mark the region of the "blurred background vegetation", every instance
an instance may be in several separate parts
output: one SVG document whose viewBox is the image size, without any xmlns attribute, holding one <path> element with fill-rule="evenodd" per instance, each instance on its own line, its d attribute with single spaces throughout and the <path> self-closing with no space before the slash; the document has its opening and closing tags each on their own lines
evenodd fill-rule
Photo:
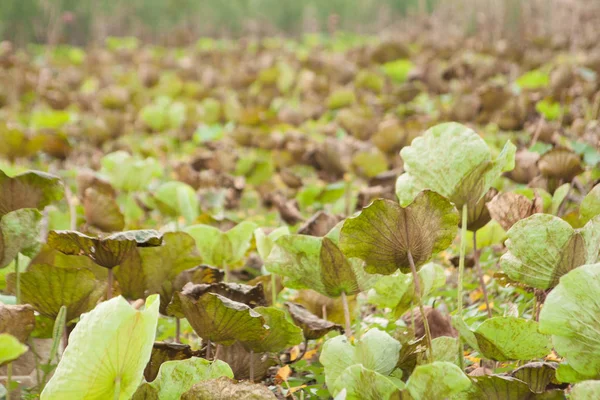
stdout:
<svg viewBox="0 0 600 400">
<path fill-rule="evenodd" d="M 340 30 L 361 33 L 379 33 L 413 23 L 416 17 L 434 16 L 444 28 L 449 27 L 449 18 L 467 34 L 483 30 L 516 34 L 533 29 L 543 32 L 569 23 L 572 13 L 583 14 L 589 5 L 600 2 L 596 0 L 96 0 L 92 1 L 70 0 L 0 0 L 0 39 L 22 44 L 34 42 L 54 44 L 63 43 L 83 45 L 102 40 L 108 36 L 136 36 L 144 40 L 164 44 L 184 44 L 192 42 L 202 35 L 219 37 L 264 36 L 276 34 L 296 35 L 304 33 L 330 32 Z"/>
</svg>

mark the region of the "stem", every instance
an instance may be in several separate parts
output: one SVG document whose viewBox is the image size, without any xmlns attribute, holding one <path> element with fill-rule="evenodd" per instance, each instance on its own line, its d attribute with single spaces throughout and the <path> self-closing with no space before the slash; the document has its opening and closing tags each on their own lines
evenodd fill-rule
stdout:
<svg viewBox="0 0 600 400">
<path fill-rule="evenodd" d="M 275 274 L 271 274 L 271 281 L 272 299 L 272 306 L 275 306 L 277 302 L 276 278 Z"/>
<path fill-rule="evenodd" d="M 115 383 L 114 394 L 113 396 L 114 400 L 118 400 L 120 399 L 121 385 L 121 379 L 120 377 L 116 377 L 115 379 Z"/>
<path fill-rule="evenodd" d="M 21 285 L 20 281 L 21 275 L 19 265 L 19 254 L 18 252 L 15 258 L 15 267 L 16 287 L 16 304 L 20 304 L 21 302 Z"/>
<path fill-rule="evenodd" d="M 224 277 L 224 282 L 230 282 L 230 272 L 228 263 L 223 263 L 222 268 L 224 271 L 225 272 Z"/>
<path fill-rule="evenodd" d="M 352 182 L 349 174 L 345 174 L 344 179 L 346 183 L 345 188 L 345 212 L 346 216 L 350 216 L 351 214 L 351 205 L 352 199 L 351 184 Z"/>
<path fill-rule="evenodd" d="M 411 302 L 411 324 L 414 338 L 417 339 L 416 336 L 416 328 L 414 310 L 414 302 Z"/>
<path fill-rule="evenodd" d="M 407 255 L 411 269 L 412 275 L 415 288 L 415 296 L 417 300 L 423 323 L 425 329 L 425 333 L 428 350 L 427 358 L 429 362 L 433 362 L 432 346 L 432 342 L 430 329 L 427 317 L 424 308 L 421 296 L 421 287 L 415 264 L 410 250 L 408 250 Z M 414 314 L 414 309 L 410 312 Z"/>
<path fill-rule="evenodd" d="M 180 339 L 181 333 L 181 328 L 180 319 L 176 317 L 175 318 L 175 327 L 176 325 L 175 342 L 177 343 L 181 343 Z"/>
<path fill-rule="evenodd" d="M 217 344 L 216 347 L 216 348 L 213 361 L 218 359 L 222 346 L 221 344 Z"/>
<path fill-rule="evenodd" d="M 322 307 L 322 319 L 327 320 L 327 309 L 326 304 L 323 304 Z"/>
<path fill-rule="evenodd" d="M 254 351 L 252 350 L 250 350 L 250 356 L 249 375 L 249 380 L 252 382 L 254 382 Z"/>
<path fill-rule="evenodd" d="M 352 331 L 351 324 L 350 315 L 347 297 L 345 292 L 342 292 L 341 296 L 342 300 L 345 321 L 346 335 L 349 339 L 352 335 Z"/>
<path fill-rule="evenodd" d="M 485 283 L 482 269 L 480 264 L 479 253 L 477 246 L 477 241 L 476 237 L 477 231 L 473 231 L 473 248 L 474 262 L 477 273 L 479 280 L 480 286 L 482 290 L 488 316 L 488 318 L 492 318 L 492 313 L 488 298 L 487 288 Z"/>
<path fill-rule="evenodd" d="M 112 297 L 113 291 L 112 293 L 113 286 L 113 282 L 114 278 L 113 273 L 113 269 L 111 268 L 109 269 L 108 270 L 108 275 L 107 294 L 107 300 L 110 300 Z"/>
<path fill-rule="evenodd" d="M 10 394 L 11 390 L 12 372 L 12 362 L 7 364 L 7 376 L 6 395 L 6 400 L 10 400 L 11 398 Z"/>
<path fill-rule="evenodd" d="M 460 247 L 459 263 L 457 295 L 457 315 L 462 319 L 463 309 L 463 282 L 465 258 L 466 246 L 467 219 L 468 215 L 467 204 L 464 204 L 462 208 L 461 238 Z M 461 370 L 464 370 L 464 359 L 462 342 L 458 334 L 458 356 Z"/>
<path fill-rule="evenodd" d="M 209 360 L 210 360 L 211 356 L 211 341 L 209 340 L 207 340 L 206 355 L 206 359 Z"/>
<path fill-rule="evenodd" d="M 31 351 L 34 356 L 35 365 L 36 373 L 36 381 L 37 385 L 40 385 L 41 380 L 40 369 L 40 364 L 39 366 L 40 359 L 39 354 L 38 354 L 36 349 L 32 338 L 30 337 L 28 340 L 28 344 Z M 40 387 L 40 393 L 43 389 L 43 387 Z"/>
</svg>

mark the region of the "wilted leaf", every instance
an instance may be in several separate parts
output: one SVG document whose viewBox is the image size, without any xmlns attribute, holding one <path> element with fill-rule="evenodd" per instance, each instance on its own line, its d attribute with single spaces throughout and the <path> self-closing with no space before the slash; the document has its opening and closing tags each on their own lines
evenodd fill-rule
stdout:
<svg viewBox="0 0 600 400">
<path fill-rule="evenodd" d="M 157 324 L 159 300 L 157 295 L 147 298 L 145 311 L 138 311 L 131 307 L 123 297 L 116 297 L 97 306 L 92 312 L 85 314 L 70 335 L 68 345 L 54 374 L 42 392 L 41 399 L 116 399 L 125 400 L 131 398 L 142 378 L 143 371 L 150 357 Z"/>
<path fill-rule="evenodd" d="M 538 162 L 538 167 L 543 176 L 548 178 L 559 179 L 565 182 L 570 182 L 572 179 L 583 171 L 581 163 L 581 157 L 571 150 L 563 148 L 556 148 L 542 155 Z"/>
<path fill-rule="evenodd" d="M 105 283 L 97 281 L 93 273 L 85 269 L 65 269 L 43 264 L 36 264 L 28 267 L 27 271 L 21 273 L 21 287 L 22 301 L 31 305 L 41 314 L 53 320 L 58 316 L 60 310 L 63 305 L 67 307 L 66 323 L 89 311 L 94 308 L 105 292 Z M 16 284 L 16 274 L 10 274 L 7 278 L 8 285 L 14 291 Z"/>
<path fill-rule="evenodd" d="M 0 170 L 0 217 L 12 211 L 27 208 L 36 208 L 40 210 L 53 202 L 62 199 L 64 192 L 64 188 L 59 178 L 53 175 L 38 171 L 29 171 L 22 174 L 10 177 Z"/>
<path fill-rule="evenodd" d="M 545 392 L 548 385 L 555 381 L 557 365 L 556 363 L 538 362 L 533 362 L 524 365 L 512 371 L 510 375 L 528 384 L 531 391 L 535 393 L 541 393 Z"/>
<path fill-rule="evenodd" d="M 600 312 L 600 306 L 597 300 L 597 295 L 600 289 L 600 264 L 580 266 L 561 278 L 559 283 L 547 297 L 540 315 L 540 332 L 552 335 L 552 342 L 557 353 L 566 358 L 570 366 L 578 373 L 593 379 L 600 376 L 600 359 L 596 356 L 600 351 L 600 322 L 597 317 Z"/>
<path fill-rule="evenodd" d="M 562 276 L 578 266 L 596 262 L 600 248 L 600 218 L 594 219 L 587 223 L 583 228 L 574 230 L 568 223 L 557 217 L 546 214 L 536 214 L 517 223 L 509 230 L 506 245 L 509 251 L 500 258 L 500 265 L 510 278 L 536 288 L 543 289 L 554 287 Z"/>
<path fill-rule="evenodd" d="M 336 330 L 340 332 L 344 332 L 342 326 L 326 320 L 322 319 L 311 313 L 303 306 L 292 302 L 286 302 L 285 305 L 290 313 L 291 317 L 294 321 L 302 330 L 306 339 L 309 340 L 315 340 L 321 338 L 332 330 Z"/>
<path fill-rule="evenodd" d="M 85 190 L 83 197 L 83 204 L 85 217 L 88 224 L 105 232 L 121 231 L 125 226 L 125 218 L 118 205 L 114 196 L 111 193 L 99 188 L 90 187 Z"/>
<path fill-rule="evenodd" d="M 144 373 L 144 377 L 147 382 L 152 382 L 158 374 L 160 367 L 164 362 L 182 360 L 200 356 L 199 351 L 193 351 L 189 345 L 176 343 L 158 342 L 154 342 L 150 359 L 145 368 Z"/>
<path fill-rule="evenodd" d="M 18 253 L 22 253 L 29 256 L 35 256 L 41 245 L 39 237 L 40 233 L 42 216 L 36 209 L 26 208 L 6 213 L 0 217 L 0 268 L 4 268 L 14 260 Z"/>
<path fill-rule="evenodd" d="M 296 345 L 302 342 L 304 338 L 301 328 L 297 327 L 293 322 L 289 320 L 285 312 L 274 307 L 256 307 L 254 310 L 264 317 L 266 324 L 269 328 L 267 335 L 258 341 L 244 341 L 243 346 L 256 352 L 278 352 Z"/>
<path fill-rule="evenodd" d="M 268 374 L 271 367 L 277 364 L 277 360 L 267 353 L 253 352 L 245 348 L 241 342 L 236 342 L 232 345 L 228 346 L 223 346 L 219 349 L 218 358 L 228 364 L 231 368 L 236 379 L 250 379 L 250 364 L 253 367 L 254 379 L 259 381 L 265 378 Z"/>
<path fill-rule="evenodd" d="M 472 384 L 468 390 L 457 396 L 458 399 L 471 400 L 487 399 L 492 400 L 534 400 L 538 399 L 535 394 L 530 391 L 528 385 L 524 382 L 514 377 L 499 375 L 490 375 L 486 376 L 471 377 Z M 539 400 L 545 399 L 540 397 Z M 550 400 L 554 398 L 547 398 Z"/>
<path fill-rule="evenodd" d="M 189 390 L 182 395 L 181 400 L 237 400 L 241 399 L 254 400 L 265 400 L 276 399 L 275 395 L 264 385 L 251 383 L 247 381 L 241 381 L 237 382 L 227 377 L 210 380 L 196 384 Z"/>
<path fill-rule="evenodd" d="M 130 251 L 137 252 L 137 256 L 129 255 L 124 260 L 114 271 L 123 295 L 128 298 L 135 299 L 145 297 L 150 294 L 158 293 L 161 297 L 161 310 L 163 314 L 175 291 L 181 289 L 185 283 L 178 287 L 175 283 L 177 277 L 185 271 L 200 264 L 201 258 L 197 252 L 195 243 L 193 238 L 184 232 L 167 232 L 162 237 L 162 244 L 154 247 L 139 247 Z"/>
<path fill-rule="evenodd" d="M 32 332 L 35 326 L 35 317 L 33 308 L 29 305 L 7 305 L 0 303 L 0 333 L 5 334 L 3 333 L 9 334 L 15 337 L 20 341 L 24 343 Z"/>
<path fill-rule="evenodd" d="M 340 246 L 346 257 L 358 257 L 366 262 L 365 270 L 370 273 L 391 274 L 398 269 L 405 274 L 411 271 L 408 259 L 408 251 L 412 254 L 415 265 L 418 268 L 428 261 L 433 255 L 447 248 L 455 237 L 458 225 L 458 216 L 453 206 L 441 196 L 431 191 L 424 191 L 416 197 L 412 203 L 405 207 L 389 200 L 376 200 L 356 217 L 348 218 L 343 225 L 340 236 Z"/>
<path fill-rule="evenodd" d="M 236 340 L 245 341 L 260 340 L 268 334 L 268 328 L 264 326 L 264 318 L 245 304 L 230 300 L 218 294 L 206 292 L 201 293 L 197 298 L 193 292 L 184 291 L 180 293 L 176 293 L 168 309 L 169 313 L 173 304 L 180 308 L 183 314 L 188 320 L 193 329 L 202 339 L 225 345 L 233 344 Z"/>
<path fill-rule="evenodd" d="M 233 378 L 233 373 L 228 365 L 220 360 L 216 360 L 212 362 L 201 358 L 194 357 L 184 360 L 168 361 L 162 364 L 157 377 L 152 383 L 142 383 L 132 398 L 133 400 L 156 399 L 179 399 L 183 393 L 190 389 L 196 383 L 225 376 L 229 378 Z"/>
<path fill-rule="evenodd" d="M 147 247 L 160 246 L 162 242 L 162 234 L 153 230 L 138 230 L 121 232 L 102 238 L 97 238 L 91 237 L 76 231 L 50 231 L 47 242 L 49 246 L 58 250 L 67 255 L 84 255 L 90 258 L 97 264 L 106 268 L 112 268 L 122 263 L 132 250 L 138 247 Z"/>
<path fill-rule="evenodd" d="M 540 197 L 536 196 L 533 201 L 529 199 L 525 196 L 517 193 L 508 192 L 502 193 L 493 198 L 487 205 L 489 211 L 492 218 L 500 224 L 504 230 L 508 231 L 515 223 L 534 214 L 543 212 L 543 204 Z"/>
</svg>

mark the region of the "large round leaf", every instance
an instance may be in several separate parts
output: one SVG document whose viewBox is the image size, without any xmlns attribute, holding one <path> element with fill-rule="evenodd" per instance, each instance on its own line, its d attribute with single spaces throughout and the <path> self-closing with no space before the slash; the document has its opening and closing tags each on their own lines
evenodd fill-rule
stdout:
<svg viewBox="0 0 600 400">
<path fill-rule="evenodd" d="M 216 293 L 205 293 L 196 298 L 193 294 L 188 294 L 185 290 L 181 293 L 177 293 L 174 297 L 174 303 L 179 302 L 181 310 L 194 330 L 202 339 L 226 345 L 233 344 L 236 340 L 245 341 L 259 340 L 265 337 L 269 329 L 264 325 L 265 321 L 263 317 L 245 304 L 233 301 Z"/>
<path fill-rule="evenodd" d="M 345 336 L 338 336 L 327 341 L 324 345 L 319 359 L 325 369 L 325 374 L 326 382 L 328 387 L 334 387 L 336 380 L 341 376 L 345 369 L 355 364 L 359 364 L 370 370 L 374 371 L 383 375 L 388 375 L 394 370 L 399 357 L 400 343 L 385 332 L 375 329 L 371 329 L 359 340 L 352 345 Z"/>
<path fill-rule="evenodd" d="M 124 296 L 133 299 L 141 298 L 151 294 L 159 293 L 161 297 L 161 311 L 162 313 L 170 301 L 174 291 L 173 286 L 175 280 L 182 272 L 200 264 L 201 258 L 197 251 L 194 239 L 189 235 L 183 232 L 168 232 L 163 235 L 161 246 L 152 247 L 139 247 L 133 251 L 137 252 L 137 256 L 127 257 L 114 271 Z"/>
<path fill-rule="evenodd" d="M 144 369 L 150 357 L 157 324 L 159 301 L 158 296 L 154 295 L 147 298 L 145 310 L 139 311 L 131 307 L 123 297 L 119 296 L 100 304 L 91 312 L 84 315 L 71 333 L 69 343 L 53 376 L 44 389 L 41 396 L 42 400 L 97 399 L 111 399 L 128 400 L 133 395 L 142 378 Z"/>
<path fill-rule="evenodd" d="M 39 249 L 41 245 L 39 238 L 42 218 L 40 212 L 35 209 L 29 208 L 25 208 L 7 213 L 0 217 L 0 268 L 4 268 L 14 260 L 18 253 L 22 253 L 29 256 L 33 256 Z"/>
<path fill-rule="evenodd" d="M 265 264 L 267 271 L 285 277 L 285 287 L 301 289 L 311 289 L 330 297 L 337 297 L 344 293 L 352 295 L 367 289 L 375 282 L 376 278 L 365 273 L 363 269 L 363 262 L 358 259 L 347 259 L 334 241 L 327 237 L 322 238 L 304 235 L 288 235 L 280 238 L 276 243 Z"/>
<path fill-rule="evenodd" d="M 547 214 L 535 214 L 530 217 L 518 222 L 509 230 L 506 245 L 509 251 L 501 257 L 500 265 L 511 279 L 518 281 L 539 289 L 547 289 L 555 286 L 563 275 L 579 266 L 596 262 L 600 249 L 600 217 L 591 220 L 582 229 L 574 229 L 565 221 L 557 217 Z"/>
<path fill-rule="evenodd" d="M 515 360 L 526 360 L 543 357 L 550 353 L 552 349 L 549 336 L 538 333 L 538 324 L 534 321 L 527 320 L 515 317 L 494 317 L 484 321 L 474 332 L 480 352 L 487 358 L 498 361 Z"/>
<path fill-rule="evenodd" d="M 514 166 L 516 148 L 512 143 L 507 142 L 497 159 L 493 160 L 490 148 L 481 137 L 471 129 L 463 125 L 452 122 L 437 125 L 429 129 L 421 136 L 412 141 L 411 146 L 404 147 L 400 153 L 404 162 L 405 174 L 401 175 L 397 181 L 396 190 L 401 204 L 405 205 L 411 202 L 415 194 L 424 189 L 430 189 L 444 196 L 454 203 L 458 209 L 469 202 L 476 203 L 487 193 L 493 183 L 503 172 L 512 170 Z"/>
<path fill-rule="evenodd" d="M 600 398 L 600 381 L 597 380 L 595 381 L 588 380 L 574 385 L 574 386 L 570 394 L 570 399 L 575 400 L 594 400 Z"/>
<path fill-rule="evenodd" d="M 0 365 L 16 360 L 18 358 L 28 350 L 28 347 L 24 345 L 15 337 L 7 333 L 0 333 Z"/>
<path fill-rule="evenodd" d="M 123 263 L 136 247 L 147 247 L 160 246 L 162 242 L 162 234 L 153 230 L 135 230 L 116 233 L 104 238 L 95 238 L 76 231 L 50 231 L 47 242 L 49 246 L 60 251 L 65 254 L 70 255 L 84 255 L 90 258 L 97 264 L 106 268 L 112 268 Z"/>
<path fill-rule="evenodd" d="M 410 251 L 417 268 L 424 264 L 435 254 L 447 248 L 456 235 L 459 217 L 453 206 L 443 196 L 431 191 L 422 191 L 409 206 L 403 207 L 393 201 L 381 199 L 375 201 L 363 210 L 358 216 L 346 219 L 340 234 L 340 246 L 346 257 L 358 257 L 366 262 L 365 270 L 370 273 L 391 274 L 399 269 L 404 273 L 411 272 L 408 257 Z"/>
<path fill-rule="evenodd" d="M 21 287 L 22 299 L 25 303 L 30 304 L 41 314 L 55 320 L 60 310 L 63 305 L 67 307 L 66 321 L 68 322 L 79 317 L 82 313 L 90 311 L 98 303 L 105 291 L 105 284 L 97 281 L 93 273 L 85 269 L 72 269 L 60 268 L 49 265 L 38 264 L 29 266 L 26 272 L 21 274 Z M 16 274 L 10 274 L 7 278 L 8 286 L 14 289 L 16 285 Z"/>
<path fill-rule="evenodd" d="M 230 367 L 224 362 L 217 360 L 211 362 L 201 358 L 193 357 L 185 360 L 167 361 L 161 365 L 158 375 L 154 381 L 150 383 L 145 382 L 139 387 L 134 395 L 132 400 L 171 399 L 179 399 L 183 393 L 190 389 L 194 384 L 205 380 L 214 379 L 225 376 L 233 379 L 233 373 Z"/>
<path fill-rule="evenodd" d="M 63 197 L 64 189 L 62 184 L 59 178 L 53 175 L 38 171 L 29 171 L 11 178 L 0 169 L 0 217 L 12 211 L 27 208 L 33 208 L 42 209 L 51 203 L 59 200 Z"/>
<path fill-rule="evenodd" d="M 406 390 L 414 399 L 425 400 L 435 400 L 443 398 L 447 398 L 466 390 L 471 386 L 471 382 L 461 369 L 453 363 L 447 362 L 435 361 L 434 363 L 417 366 L 406 383 Z"/>
<path fill-rule="evenodd" d="M 345 369 L 340 375 L 334 383 L 332 387 L 327 386 L 331 394 L 335 396 L 345 390 L 345 400 L 383 400 L 390 399 L 394 393 L 398 392 L 399 388 L 394 382 L 387 377 L 375 371 L 366 368 L 360 364 L 355 364 Z M 401 389 L 404 385 L 400 383 Z"/>
<path fill-rule="evenodd" d="M 279 352 L 287 348 L 289 348 L 302 342 L 304 338 L 301 329 L 288 319 L 285 312 L 274 307 L 256 307 L 254 310 L 264 317 L 266 325 L 269 326 L 268 334 L 263 338 L 259 340 L 243 341 L 244 346 L 256 352 Z"/>
<path fill-rule="evenodd" d="M 598 303 L 598 293 L 600 293 L 600 264 L 592 264 L 579 267 L 560 278 L 560 282 L 548 296 L 540 314 L 540 332 L 552 335 L 552 342 L 557 353 L 566 358 L 570 366 L 581 375 L 595 378 L 600 376 L 600 326 L 600 303 Z"/>
<path fill-rule="evenodd" d="M 250 245 L 250 241 L 253 233 L 256 228 L 256 224 L 249 222 L 242 222 L 226 232 L 223 232 L 217 228 L 207 225 L 199 224 L 188 227 L 184 230 L 194 238 L 199 251 L 204 263 L 220 267 L 226 264 L 231 264 L 241 260 Z"/>
<path fill-rule="evenodd" d="M 289 312 L 295 324 L 301 328 L 306 339 L 311 340 L 319 339 L 331 331 L 336 330 L 340 332 L 344 332 L 342 326 L 327 320 L 322 319 L 313 314 L 302 305 L 290 302 L 286 302 L 285 305 Z"/>
</svg>

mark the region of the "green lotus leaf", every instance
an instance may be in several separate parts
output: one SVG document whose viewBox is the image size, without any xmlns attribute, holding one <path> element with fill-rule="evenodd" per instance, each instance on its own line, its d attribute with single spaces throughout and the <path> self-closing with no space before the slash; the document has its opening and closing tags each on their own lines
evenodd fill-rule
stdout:
<svg viewBox="0 0 600 400">
<path fill-rule="evenodd" d="M 535 393 L 544 393 L 549 384 L 556 381 L 556 372 L 558 364 L 545 362 L 530 362 L 512 371 L 510 375 L 528 384 L 531 391 Z"/>
<path fill-rule="evenodd" d="M 7 363 L 15 360 L 28 351 L 28 347 L 24 345 L 15 337 L 7 333 L 0 333 L 0 365 L 3 365 Z"/>
<path fill-rule="evenodd" d="M 104 176 L 118 189 L 129 191 L 135 191 L 144 190 L 150 183 L 155 178 L 162 176 L 163 172 L 163 168 L 158 161 L 152 158 L 141 159 L 133 156 L 124 151 L 118 151 L 104 156 L 101 161 L 102 166 L 100 172 Z"/>
<path fill-rule="evenodd" d="M 562 276 L 580 265 L 589 264 L 596 262 L 600 248 L 600 217 L 593 219 L 580 229 L 574 229 L 565 221 L 557 217 L 546 214 L 535 214 L 530 217 L 518 222 L 509 230 L 506 245 L 509 251 L 500 258 L 500 265 L 510 278 L 517 281 L 539 289 L 547 289 L 555 286 Z"/>
<path fill-rule="evenodd" d="M 594 400 L 600 398 L 600 380 L 588 380 L 574 385 L 570 393 L 570 399 L 575 400 Z"/>
<path fill-rule="evenodd" d="M 359 364 L 368 369 L 381 374 L 385 376 L 390 374 L 395 368 L 398 360 L 401 345 L 398 341 L 385 332 L 378 329 L 370 329 L 363 337 L 352 345 L 345 336 L 337 336 L 325 342 L 319 359 L 324 367 L 326 384 L 330 388 L 335 387 L 335 383 L 339 377 L 343 374 L 344 370 L 352 365 Z"/>
<path fill-rule="evenodd" d="M 63 196 L 64 192 L 64 188 L 59 178 L 53 175 L 38 171 L 29 171 L 22 174 L 10 177 L 0 170 L 0 218 L 9 212 L 25 208 L 33 208 L 41 210 L 53 202 L 60 200 Z"/>
<path fill-rule="evenodd" d="M 527 383 L 513 377 L 501 375 L 488 375 L 486 376 L 479 376 L 470 378 L 472 385 L 465 391 L 457 395 L 454 399 L 459 400 L 478 400 L 482 399 L 497 400 L 553 400 L 564 399 L 563 391 L 555 391 L 558 393 L 547 392 L 543 394 L 538 394 L 531 392 Z"/>
<path fill-rule="evenodd" d="M 89 313 L 83 315 L 80 321 L 70 335 L 68 345 L 60 361 L 54 374 L 41 394 L 41 399 L 46 400 L 58 399 L 62 400 L 75 399 L 130 399 L 141 381 L 144 369 L 150 357 L 154 340 L 158 317 L 159 300 L 157 295 L 152 295 L 146 301 L 146 306 L 143 311 L 135 310 L 121 295 L 102 303 Z"/>
<path fill-rule="evenodd" d="M 452 363 L 447 362 L 436 361 L 430 364 L 421 365 L 416 367 L 406 383 L 406 390 L 414 399 L 427 400 L 435 400 L 443 398 L 447 398 L 466 390 L 471 386 L 471 382 L 459 367 Z"/>
<path fill-rule="evenodd" d="M 191 235 L 195 240 L 199 251 L 204 263 L 216 266 L 221 266 L 235 263 L 241 260 L 249 247 L 251 238 L 256 226 L 254 223 L 244 221 L 226 232 L 223 232 L 217 228 L 207 225 L 200 224 L 187 227 L 184 231 Z"/>
<path fill-rule="evenodd" d="M 34 256 L 39 250 L 41 246 L 39 239 L 42 218 L 41 214 L 38 210 L 30 208 L 25 208 L 6 213 L 0 217 L 0 268 L 3 268 L 12 262 L 19 253 L 29 256 Z"/>
<path fill-rule="evenodd" d="M 230 367 L 224 362 L 217 360 L 212 362 L 201 358 L 193 357 L 185 360 L 167 361 L 161 365 L 158 375 L 154 381 L 150 383 L 142 383 L 133 396 L 133 400 L 156 399 L 179 399 L 183 393 L 187 391 L 196 383 L 211 379 L 215 379 L 224 376 L 233 378 L 233 373 Z"/>
<path fill-rule="evenodd" d="M 188 320 L 193 329 L 202 339 L 225 345 L 233 344 L 236 340 L 245 341 L 262 340 L 268 333 L 268 327 L 266 327 L 264 318 L 245 304 L 234 301 L 218 294 L 208 292 L 202 293 L 199 297 L 195 297 L 193 292 L 187 292 L 184 288 L 184 291 L 176 294 L 173 299 L 173 304 L 179 304 L 182 313 Z"/>
<path fill-rule="evenodd" d="M 400 204 L 405 205 L 411 202 L 417 192 L 424 189 L 430 189 L 449 199 L 460 210 L 464 204 L 471 202 L 476 203 L 486 194 L 494 182 L 501 174 L 514 168 L 516 147 L 509 141 L 495 160 L 492 159 L 491 150 L 482 138 L 474 131 L 463 125 L 452 122 L 437 125 L 426 131 L 422 136 L 415 139 L 410 146 L 404 147 L 400 153 L 404 162 L 405 174 L 401 175 L 396 185 L 396 192 L 400 200 Z"/>
<path fill-rule="evenodd" d="M 435 254 L 447 248 L 452 242 L 456 234 L 458 225 L 458 215 L 452 205 L 440 195 L 431 191 L 423 191 L 406 208 L 390 200 L 378 199 L 362 210 L 358 216 L 347 219 L 342 227 L 340 237 L 340 246 L 346 257 L 358 257 L 366 262 L 365 270 L 370 273 L 376 273 L 388 275 L 393 273 L 398 269 L 405 274 L 410 272 L 408 253 L 412 255 L 417 270 Z"/>
<path fill-rule="evenodd" d="M 269 234 L 265 234 L 264 230 L 260 228 L 255 229 L 254 234 L 256 242 L 256 247 L 261 259 L 266 260 L 268 257 L 276 241 L 281 237 L 290 234 L 289 228 L 287 226 L 283 226 L 273 230 Z"/>
<path fill-rule="evenodd" d="M 327 386 L 330 392 L 334 397 L 344 391 L 346 400 L 379 400 L 390 399 L 398 390 L 403 388 L 404 384 L 400 381 L 402 387 L 400 388 L 391 380 L 387 377 L 375 371 L 366 368 L 360 364 L 355 364 L 345 369 L 340 375 L 331 387 Z"/>
<path fill-rule="evenodd" d="M 131 251 L 138 254 L 128 256 L 114 271 L 123 295 L 127 298 L 133 299 L 142 298 L 150 294 L 160 293 L 161 301 L 161 314 L 165 312 L 167 306 L 170 301 L 175 290 L 181 290 L 183 286 L 175 289 L 174 284 L 177 277 L 185 271 L 200 264 L 201 258 L 198 253 L 194 239 L 189 235 L 183 232 L 167 232 L 162 237 L 162 245 L 153 247 L 139 247 Z"/>
<path fill-rule="evenodd" d="M 300 289 L 309 288 L 329 297 L 339 297 L 343 292 L 348 295 L 352 295 L 370 288 L 377 278 L 364 273 L 362 260 L 356 259 L 347 259 L 334 241 L 327 237 L 322 238 L 304 235 L 287 235 L 278 239 L 265 264 L 267 271 L 280 275 L 285 278 L 284 283 L 285 287 Z"/>
<path fill-rule="evenodd" d="M 580 382 L 587 380 L 596 378 L 597 376 L 592 375 L 588 375 L 582 374 L 577 371 L 567 362 L 563 360 L 558 366 L 556 373 L 556 380 L 559 382 L 571 383 Z"/>
<path fill-rule="evenodd" d="M 244 346 L 256 352 L 279 352 L 296 345 L 300 343 L 304 340 L 302 329 L 296 326 L 293 322 L 289 320 L 285 312 L 274 307 L 256 307 L 254 310 L 264 317 L 266 325 L 269 326 L 268 334 L 263 338 L 257 341 L 243 341 Z"/>
<path fill-rule="evenodd" d="M 582 223 L 586 223 L 600 214 L 600 183 L 592 188 L 589 193 L 585 196 L 580 205 L 580 216 Z"/>
<path fill-rule="evenodd" d="M 432 342 L 432 356 L 434 361 L 450 362 L 456 365 L 459 365 L 458 355 L 456 350 L 458 347 L 458 339 L 453 337 L 447 336 L 441 336 L 433 339 Z M 418 356 L 418 364 L 426 364 L 427 361 L 425 353 L 420 353 Z"/>
<path fill-rule="evenodd" d="M 317 340 L 333 330 L 337 330 L 339 332 L 343 332 L 342 326 L 320 318 L 310 312 L 302 305 L 290 302 L 286 302 L 285 305 L 289 312 L 291 317 L 296 325 L 302 329 L 304 336 L 307 340 Z"/>
<path fill-rule="evenodd" d="M 552 349 L 549 336 L 538 332 L 538 324 L 534 321 L 527 320 L 515 317 L 494 317 L 483 322 L 474 332 L 480 352 L 487 358 L 498 361 L 515 360 L 526 360 L 543 357 L 550 353 Z"/>
<path fill-rule="evenodd" d="M 600 305 L 596 299 L 600 289 L 600 263 L 578 267 L 562 277 L 559 283 L 547 297 L 540 315 L 540 332 L 552 335 L 552 342 L 557 353 L 566 358 L 570 366 L 581 375 L 595 378 L 600 376 L 600 360 L 597 356 L 600 352 L 600 322 L 597 317 L 600 312 Z"/>
<path fill-rule="evenodd" d="M 165 215 L 172 217 L 176 217 L 183 216 L 189 224 L 196 220 L 199 214 L 199 201 L 196 192 L 192 187 L 185 183 L 176 181 L 172 181 L 163 184 L 158 188 L 154 194 L 154 200 L 159 210 Z"/>
<path fill-rule="evenodd" d="M 147 382 L 152 382 L 158 374 L 161 365 L 166 362 L 169 361 L 185 360 L 194 357 L 200 357 L 200 351 L 193 351 L 189 345 L 177 343 L 155 342 L 153 345 L 150 359 L 145 368 L 144 373 L 144 377 Z"/>
<path fill-rule="evenodd" d="M 67 307 L 66 322 L 71 321 L 94 308 L 105 292 L 105 283 L 97 281 L 93 273 L 85 269 L 72 269 L 60 268 L 49 265 L 36 264 L 28 267 L 26 272 L 21 273 L 21 287 L 22 301 L 33 306 L 39 313 L 53 320 L 58 316 L 60 310 L 63 305 Z M 16 274 L 10 274 L 7 278 L 8 286 L 13 290 L 16 286 Z"/>
<path fill-rule="evenodd" d="M 22 342 L 26 342 L 28 338 L 34 329 L 36 324 L 34 309 L 29 305 L 8 305 L 0 303 L 0 333 L 6 333 L 15 337 Z"/>
<path fill-rule="evenodd" d="M 250 400 L 276 400 L 275 395 L 265 386 L 261 384 L 255 384 L 248 381 L 236 381 L 226 377 L 223 377 L 206 381 L 193 385 L 191 389 L 184 393 L 181 398 L 183 400 L 237 400 L 241 399 Z"/>
<path fill-rule="evenodd" d="M 138 230 L 121 232 L 102 238 L 97 238 L 91 237 L 76 231 L 50 231 L 47 241 L 49 246 L 67 255 L 83 255 L 88 257 L 93 260 L 96 264 L 109 269 L 121 264 L 133 251 L 137 247 L 151 247 L 160 246 L 162 242 L 162 234 L 153 230 Z"/>
<path fill-rule="evenodd" d="M 369 302 L 383 308 L 392 308 L 395 316 L 399 317 L 409 310 L 412 304 L 416 304 L 414 296 L 415 292 L 412 275 L 402 273 L 398 271 L 384 279 L 379 279 L 368 293 L 368 298 Z M 446 281 L 446 277 L 443 267 L 434 263 L 427 263 L 418 272 L 423 297 L 427 296 L 432 291 L 445 285 Z"/>
</svg>

